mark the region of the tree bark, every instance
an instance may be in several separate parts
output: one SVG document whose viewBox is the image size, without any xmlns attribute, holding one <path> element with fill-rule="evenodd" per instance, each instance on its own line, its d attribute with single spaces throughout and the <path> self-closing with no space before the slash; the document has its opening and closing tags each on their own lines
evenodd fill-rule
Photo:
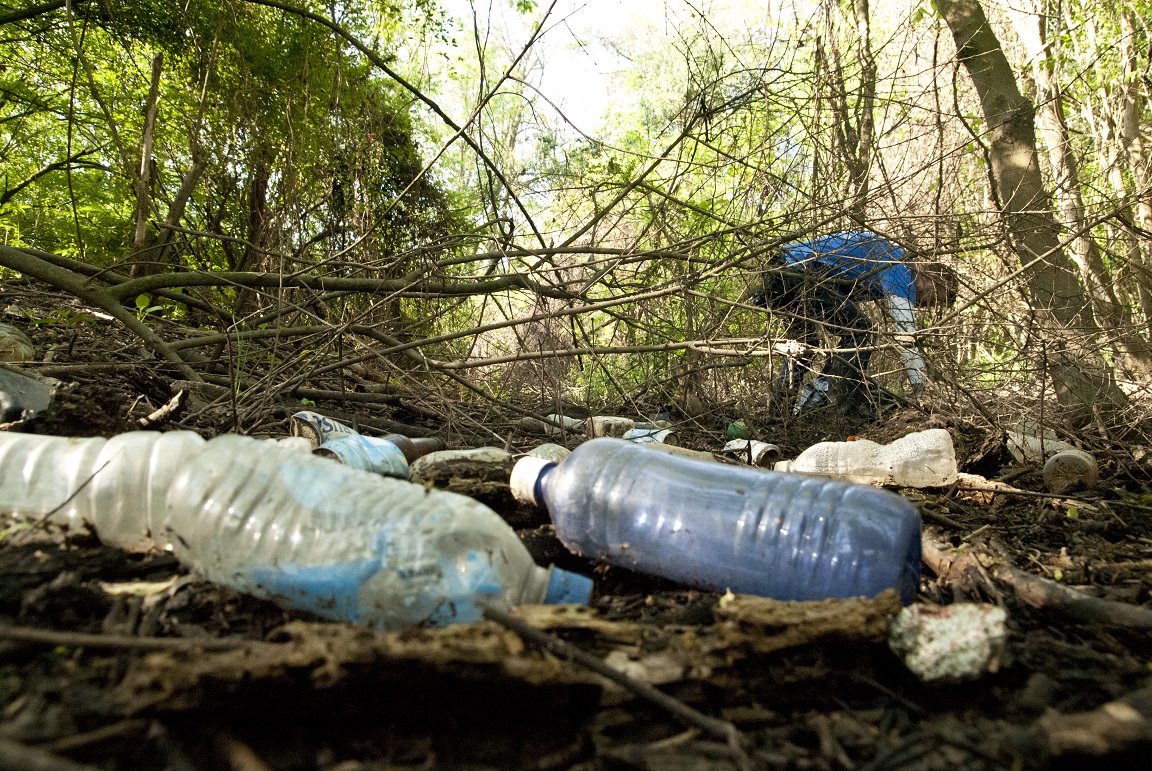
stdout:
<svg viewBox="0 0 1152 771">
<path fill-rule="evenodd" d="M 1008 12 L 1031 62 L 1037 92 L 1035 101 L 1039 106 L 1039 134 L 1047 150 L 1056 186 L 1056 200 L 1062 224 L 1071 237 L 1071 255 L 1079 270 L 1090 297 L 1095 315 L 1108 331 L 1119 369 L 1127 376 L 1144 385 L 1152 381 L 1152 354 L 1146 341 L 1135 332 L 1131 315 L 1118 299 L 1114 278 L 1105 267 L 1099 247 L 1093 237 L 1085 213 L 1079 169 L 1065 115 L 1063 92 L 1058 82 L 1052 38 L 1048 33 L 1042 0 L 1030 0 L 1022 5 L 1009 7 Z"/>
<path fill-rule="evenodd" d="M 1124 393 L 1116 387 L 1111 371 L 1098 350 L 1099 329 L 1073 265 L 1062 247 L 1058 225 L 1043 185 L 1037 160 L 1034 105 L 1021 95 L 1014 74 L 978 0 L 936 0 L 938 11 L 952 32 L 960 59 L 971 77 L 985 115 L 994 192 L 1007 231 L 1024 269 L 1032 310 L 1045 336 L 1044 360 L 1058 400 L 1072 423 L 1080 426 L 1093 419 L 1094 407 L 1106 412 L 1125 403 Z"/>
<path fill-rule="evenodd" d="M 150 246 L 152 239 L 147 223 L 151 212 L 152 161 L 155 127 L 158 110 L 160 79 L 162 71 L 162 54 L 156 54 L 152 60 L 151 81 L 145 111 L 140 153 L 140 160 L 135 179 L 137 200 L 136 205 L 132 255 L 134 260 L 140 260 L 142 255 Z M 137 263 L 132 266 L 132 275 L 137 276 L 153 272 L 145 264 Z"/>
</svg>

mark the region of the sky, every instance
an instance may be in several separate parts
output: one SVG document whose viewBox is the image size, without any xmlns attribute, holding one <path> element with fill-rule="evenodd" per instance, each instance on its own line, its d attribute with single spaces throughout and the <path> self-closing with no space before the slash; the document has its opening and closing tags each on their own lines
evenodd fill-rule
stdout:
<svg viewBox="0 0 1152 771">
<path fill-rule="evenodd" d="M 694 24 L 699 12 L 707 14 L 708 26 L 731 29 L 738 35 L 751 27 L 771 24 L 770 19 L 795 13 L 797 8 L 811 5 L 807 0 L 557 0 L 537 50 L 545 60 L 541 89 L 582 132 L 594 134 L 612 98 L 611 81 L 613 75 L 630 66 L 630 61 L 610 44 L 612 39 L 625 37 L 635 29 L 649 29 L 659 36 L 674 26 L 668 19 Z M 482 19 L 489 18 L 494 28 L 507 30 L 505 36 L 517 50 L 528 38 L 531 21 L 549 6 L 549 0 L 538 0 L 538 11 L 529 18 L 515 12 L 511 0 L 447 0 L 446 6 L 452 15 L 467 20 L 466 29 L 470 30 L 473 3 Z"/>
</svg>

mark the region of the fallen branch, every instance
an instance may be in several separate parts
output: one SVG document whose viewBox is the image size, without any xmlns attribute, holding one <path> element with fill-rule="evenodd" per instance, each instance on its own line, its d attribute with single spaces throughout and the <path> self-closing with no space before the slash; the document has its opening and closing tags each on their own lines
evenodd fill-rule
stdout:
<svg viewBox="0 0 1152 771">
<path fill-rule="evenodd" d="M 20 769 L 24 771 L 95 771 L 96 767 L 78 763 L 20 743 L 12 740 L 0 737 L 0 768 L 7 769 Z"/>
<path fill-rule="evenodd" d="M 175 365 L 187 379 L 197 382 L 203 382 L 203 378 L 154 332 L 124 307 L 114 293 L 94 286 L 72 271 L 51 264 L 22 250 L 0 244 L 0 265 L 46 282 L 99 308 L 118 320 L 160 356 Z"/>
<path fill-rule="evenodd" d="M 158 651 L 231 650 L 256 645 L 273 645 L 261 641 L 217 638 L 197 639 L 173 638 L 153 638 L 58 631 L 0 624 L 0 639 L 4 639 L 55 646 L 79 647 Z"/>
<path fill-rule="evenodd" d="M 1136 605 L 1089 596 L 1054 581 L 1027 573 L 1009 564 L 1006 558 L 997 555 L 991 550 L 979 550 L 967 544 L 955 550 L 924 536 L 922 543 L 923 562 L 944 582 L 971 582 L 977 585 L 985 583 L 985 576 L 989 576 L 1013 590 L 1019 600 L 1032 607 L 1057 613 L 1075 622 L 1138 629 L 1152 629 L 1152 610 Z"/>
<path fill-rule="evenodd" d="M 746 769 L 752 766 L 744 747 L 743 735 L 731 722 L 709 717 L 649 684 L 637 680 L 606 664 L 601 660 L 552 635 L 542 631 L 503 611 L 488 607 L 484 612 L 485 617 L 497 622 L 530 641 L 561 657 L 571 660 L 616 683 L 665 710 L 689 726 L 697 728 L 725 742 L 741 767 Z"/>
</svg>

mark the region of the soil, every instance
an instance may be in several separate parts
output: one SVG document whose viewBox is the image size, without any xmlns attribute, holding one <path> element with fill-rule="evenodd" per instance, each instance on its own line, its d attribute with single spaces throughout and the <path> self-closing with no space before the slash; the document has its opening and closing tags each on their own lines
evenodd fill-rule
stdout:
<svg viewBox="0 0 1152 771">
<path fill-rule="evenodd" d="M 485 500 L 509 519 L 535 557 L 596 578 L 589 609 L 525 608 L 515 616 L 570 648 L 546 650 L 502 621 L 384 634 L 295 612 L 200 580 L 166 553 L 135 554 L 104 546 L 93 535 L 5 523 L 0 548 L 0 767 L 164 769 L 726 769 L 730 768 L 899 769 L 1083 768 L 1143 766 L 1152 740 L 1152 637 L 1140 614 L 1152 614 L 1152 496 L 1138 447 L 1101 439 L 1085 445 L 1100 461 L 1101 479 L 1096 488 L 1049 495 L 1036 465 L 1014 465 L 1000 433 L 951 419 L 946 409 L 903 408 L 867 424 L 802 423 L 765 414 L 725 414 L 723 405 L 704 419 L 675 415 L 684 446 L 715 450 L 731 418 L 744 417 L 755 435 L 775 438 L 787 458 L 815 441 L 853 434 L 883 442 L 934 425 L 951 431 L 962 470 L 1011 485 L 1000 494 L 968 489 L 898 490 L 920 507 L 928 540 L 950 554 L 977 555 L 963 572 L 925 565 L 919 603 L 943 606 L 976 601 L 1007 611 L 1004 648 L 974 678 L 924 683 L 889 649 L 887 630 L 900 605 L 891 597 L 798 604 L 720 595 L 573 556 L 556 540 L 544 512 L 527 512 L 494 492 Z M 26 329 L 44 363 L 26 368 L 61 380 L 51 409 L 7 430 L 73 436 L 108 436 L 134 429 L 171 399 L 179 376 L 123 330 L 68 300 L 17 286 L 4 290 L 9 321 Z M 263 436 L 287 435 L 289 415 L 301 408 L 360 419 L 360 425 L 437 431 L 430 416 L 444 405 L 304 400 L 293 394 L 203 390 L 148 428 L 195 430 L 207 437 L 233 430 Z M 1077 592 L 1071 604 L 1030 594 L 1010 570 Z M 514 414 L 491 430 L 522 450 L 544 440 L 517 432 Z M 491 444 L 493 435 L 446 433 L 450 448 Z M 588 656 L 624 673 L 625 686 L 589 668 Z M 1086 611 L 1079 598 L 1104 601 Z"/>
</svg>

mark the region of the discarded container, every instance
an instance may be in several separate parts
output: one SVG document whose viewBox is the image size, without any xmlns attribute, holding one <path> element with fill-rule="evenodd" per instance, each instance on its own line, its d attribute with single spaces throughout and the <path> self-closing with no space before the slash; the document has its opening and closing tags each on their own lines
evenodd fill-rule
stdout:
<svg viewBox="0 0 1152 771">
<path fill-rule="evenodd" d="M 0 323 L 0 362 L 17 363 L 34 360 L 35 356 L 34 346 L 26 334 L 17 328 L 8 324 Z"/>
<path fill-rule="evenodd" d="M 401 479 L 408 479 L 410 464 L 422 456 L 444 449 L 444 441 L 436 437 L 409 438 L 398 434 L 391 434 L 384 437 L 368 437 L 358 434 L 334 437 L 325 442 L 313 451 L 318 455 L 335 459 L 351 467 Z"/>
<path fill-rule="evenodd" d="M 538 446 L 529 451 L 527 455 L 553 462 L 559 462 L 571 454 L 571 450 L 563 446 L 551 443 L 547 443 Z"/>
<path fill-rule="evenodd" d="M 670 429 L 642 428 L 634 428 L 625 432 L 621 437 L 625 440 L 640 444 L 656 443 L 679 446 L 679 439 L 676 433 Z"/>
<path fill-rule="evenodd" d="M 559 436 L 565 433 L 579 433 L 584 430 L 585 421 L 558 414 L 548 414 L 546 422 L 530 416 L 521 417 L 519 424 L 525 430 L 550 436 Z"/>
<path fill-rule="evenodd" d="M 777 445 L 755 440 L 741 439 L 735 439 L 726 443 L 722 450 L 723 454 L 735 456 L 753 465 L 765 467 L 769 467 L 779 459 L 781 453 Z"/>
<path fill-rule="evenodd" d="M 53 388 L 41 381 L 17 372 L 0 367 L 0 423 L 4 423 L 28 420 L 48 408 L 52 399 Z"/>
<path fill-rule="evenodd" d="M 998 669 L 1006 638 L 1006 612 L 998 606 L 974 603 L 959 603 L 944 607 L 917 603 L 903 609 L 894 622 L 890 631 L 889 646 L 904 662 L 907 667 L 923 681 L 955 681 L 973 679 Z"/>
<path fill-rule="evenodd" d="M 27 516 L 51 516 L 65 526 L 91 522 L 102 541 L 114 544 L 141 543 L 152 533 L 207 579 L 291 608 L 307 610 L 332 619 L 355 621 L 380 630 L 395 630 L 414 624 L 444 625 L 479 620 L 485 603 L 586 602 L 592 584 L 587 578 L 557 569 L 537 567 L 513 530 L 495 512 L 470 498 L 350 468 L 327 459 L 237 435 L 223 435 L 207 443 L 191 432 L 136 432 L 105 440 L 0 433 L 0 509 Z"/>
<path fill-rule="evenodd" d="M 340 437 L 360 434 L 356 430 L 338 421 L 311 411 L 301 411 L 294 414 L 290 420 L 290 435 L 303 437 L 312 443 L 313 447 L 318 447 L 328 441 Z"/>
<path fill-rule="evenodd" d="M 1042 468 L 1042 476 L 1047 488 L 1054 493 L 1062 493 L 1078 486 L 1091 489 L 1098 483 L 1098 465 L 1094 456 L 1084 451 L 1072 448 L 1058 452 L 1049 457 Z"/>
<path fill-rule="evenodd" d="M 747 427 L 743 421 L 735 421 L 728 424 L 726 431 L 726 437 L 731 440 L 747 440 L 751 438 L 751 434 Z"/>
<path fill-rule="evenodd" d="M 1055 453 L 1077 448 L 1056 438 L 1054 432 L 1046 429 L 1041 431 L 1041 436 L 1009 430 L 1005 432 L 1006 446 L 1013 458 L 1019 463 L 1038 463 Z"/>
<path fill-rule="evenodd" d="M 585 423 L 585 428 L 588 438 L 605 437 L 623 437 L 624 433 L 635 428 L 635 421 L 629 418 L 610 416 L 596 416 L 588 419 Z"/>
<path fill-rule="evenodd" d="M 350 467 L 400 479 L 407 479 L 409 475 L 410 462 L 400 447 L 394 443 L 382 438 L 367 437 L 359 434 L 353 434 L 329 439 L 314 450 L 315 454 L 336 460 Z"/>
<path fill-rule="evenodd" d="M 635 429 L 647 429 L 651 430 L 668 429 L 672 428 L 672 424 L 669 420 L 657 419 L 658 420 L 646 421 L 635 421 L 633 427 Z"/>
<path fill-rule="evenodd" d="M 761 595 L 783 600 L 808 600 L 876 595 L 893 586 L 908 604 L 918 590 L 920 563 L 920 518 L 916 508 L 900 496 L 881 489 L 807 475 L 773 473 L 741 466 L 701 462 L 606 437 L 585 442 L 559 465 L 534 458 L 520 459 L 511 476 L 512 491 L 520 501 L 546 505 L 561 541 L 575 553 L 709 589 Z"/>
<path fill-rule="evenodd" d="M 939 487 L 952 484 L 957 478 L 956 457 L 950 434 L 944 429 L 930 429 L 910 434 L 884 446 L 864 439 L 848 442 L 822 442 L 807 448 L 794 460 L 775 463 L 774 470 L 819 474 L 841 478 L 852 482 L 913 487 Z"/>
</svg>

